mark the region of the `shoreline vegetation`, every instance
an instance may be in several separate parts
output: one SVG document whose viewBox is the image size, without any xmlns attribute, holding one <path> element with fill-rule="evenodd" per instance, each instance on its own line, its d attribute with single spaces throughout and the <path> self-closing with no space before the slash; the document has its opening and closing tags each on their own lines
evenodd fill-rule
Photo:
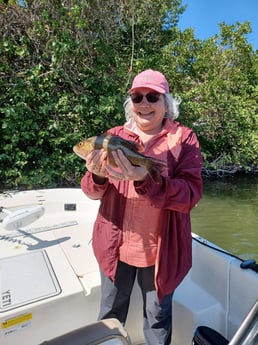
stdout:
<svg viewBox="0 0 258 345">
<path fill-rule="evenodd" d="M 233 177 L 258 176 L 258 164 L 256 165 L 245 166 L 237 165 L 228 166 L 222 167 L 218 167 L 216 168 L 214 167 L 219 159 L 216 159 L 210 166 L 206 167 L 204 166 L 202 170 L 202 176 L 204 180 L 219 179 L 230 177 L 235 178 Z"/>
<path fill-rule="evenodd" d="M 177 25 L 186 8 L 180 0 L 143 0 L 134 7 L 134 2 L 126 0 L 94 1 L 69 0 L 59 1 L 0 1 L 0 135 L 1 139 L 0 154 L 0 188 L 19 188 L 32 189 L 46 187 L 77 186 L 85 170 L 85 165 L 72 151 L 72 146 L 84 138 L 104 133 L 107 129 L 124 123 L 123 102 L 132 79 L 138 72 L 149 68 L 160 70 L 166 77 L 171 87 L 171 95 L 181 98 L 179 122 L 193 129 L 198 136 L 204 160 L 203 179 L 225 178 L 241 175 L 256 175 L 258 170 L 258 53 L 247 40 L 247 36 L 252 30 L 250 22 L 232 24 L 218 23 L 219 30 L 217 34 L 205 40 L 196 39 L 193 27 L 182 31 Z"/>
<path fill-rule="evenodd" d="M 221 168 L 217 169 L 209 168 L 203 168 L 202 173 L 203 180 L 212 180 L 217 179 L 217 180 L 221 179 L 239 177 L 244 177 L 249 176 L 247 177 L 254 176 L 258 176 L 258 166 L 253 166 L 248 168 L 245 168 L 237 166 L 231 166 L 233 167 Z"/>
<path fill-rule="evenodd" d="M 258 165 L 254 166 L 247 167 L 235 166 L 215 169 L 212 167 L 204 167 L 202 170 L 202 177 L 204 182 L 219 181 L 225 181 L 229 180 L 231 181 L 248 178 L 258 178 Z M 33 185 L 29 184 L 25 185 L 6 185 L 0 184 L 0 194 L 11 190 L 15 190 L 19 191 L 24 190 L 42 189 L 57 188 L 75 188 L 80 187 L 79 183 L 75 181 L 69 183 L 60 181 L 57 183 L 52 183 L 44 185 L 39 183 L 40 184 Z"/>
</svg>

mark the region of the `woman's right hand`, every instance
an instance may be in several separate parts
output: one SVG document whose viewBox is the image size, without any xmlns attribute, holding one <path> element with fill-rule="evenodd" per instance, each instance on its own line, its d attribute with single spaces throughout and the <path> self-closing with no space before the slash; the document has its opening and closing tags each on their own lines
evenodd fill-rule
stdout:
<svg viewBox="0 0 258 345">
<path fill-rule="evenodd" d="M 107 163 L 107 152 L 102 149 L 100 150 L 95 150 L 90 153 L 86 158 L 86 166 L 87 170 L 95 175 L 102 177 L 106 177 L 107 175 L 106 167 Z"/>
</svg>

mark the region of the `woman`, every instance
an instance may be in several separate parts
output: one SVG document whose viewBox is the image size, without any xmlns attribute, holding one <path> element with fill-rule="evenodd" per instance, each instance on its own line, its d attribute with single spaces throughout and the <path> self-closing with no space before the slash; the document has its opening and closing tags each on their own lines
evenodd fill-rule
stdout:
<svg viewBox="0 0 258 345">
<path fill-rule="evenodd" d="M 102 150 L 95 150 L 86 157 L 87 171 L 81 182 L 82 189 L 89 198 L 102 200 L 93 231 L 93 248 L 100 267 L 102 294 L 99 319 L 115 317 L 125 324 L 132 289 L 136 276 L 142 292 L 143 302 L 144 333 L 147 345 L 170 344 L 172 325 L 172 298 L 174 291 L 190 269 L 192 262 L 190 212 L 202 196 L 202 181 L 201 177 L 202 159 L 197 138 L 194 132 L 175 121 L 178 115 L 178 103 L 169 93 L 169 86 L 164 74 L 149 69 L 142 72 L 135 77 L 129 92 L 129 96 L 125 103 L 126 124 L 111 129 L 107 132 L 137 143 L 143 146 L 145 155 L 162 160 L 166 163 L 166 168 L 162 170 L 157 181 L 152 179 L 145 167 L 133 166 L 120 149 L 112 154 L 120 170 L 108 166 L 107 153 Z"/>
</svg>

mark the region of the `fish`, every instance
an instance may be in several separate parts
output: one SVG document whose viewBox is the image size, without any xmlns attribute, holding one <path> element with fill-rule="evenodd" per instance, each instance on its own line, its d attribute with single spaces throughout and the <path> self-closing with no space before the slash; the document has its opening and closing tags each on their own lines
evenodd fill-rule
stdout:
<svg viewBox="0 0 258 345">
<path fill-rule="evenodd" d="M 141 153 L 141 147 L 137 143 L 122 138 L 116 135 L 107 134 L 91 137 L 83 140 L 73 146 L 73 151 L 81 158 L 86 160 L 87 155 L 94 150 L 104 149 L 107 152 L 108 162 L 112 167 L 118 167 L 113 157 L 112 152 L 120 149 L 132 165 L 145 167 L 150 175 L 154 181 L 158 181 L 162 170 L 167 165 L 164 161 L 151 157 L 145 155 Z"/>
</svg>

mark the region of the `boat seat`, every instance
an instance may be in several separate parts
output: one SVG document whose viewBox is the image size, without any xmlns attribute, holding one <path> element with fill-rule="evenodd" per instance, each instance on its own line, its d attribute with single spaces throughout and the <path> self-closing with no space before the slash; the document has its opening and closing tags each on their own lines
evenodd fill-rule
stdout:
<svg viewBox="0 0 258 345">
<path fill-rule="evenodd" d="M 105 319 L 91 324 L 62 335 L 50 340 L 47 340 L 38 345 L 95 345 L 99 344 L 106 345 L 131 345 L 130 339 L 125 329 L 117 319 Z"/>
</svg>

